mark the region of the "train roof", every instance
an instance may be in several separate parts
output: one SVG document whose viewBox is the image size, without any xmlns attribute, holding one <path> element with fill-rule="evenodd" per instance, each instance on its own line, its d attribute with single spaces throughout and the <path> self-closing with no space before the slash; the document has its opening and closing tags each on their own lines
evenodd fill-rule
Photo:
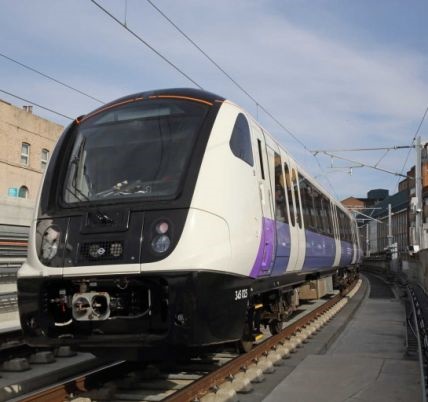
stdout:
<svg viewBox="0 0 428 402">
<path fill-rule="evenodd" d="M 136 93 L 119 98 L 107 103 L 84 116 L 81 116 L 79 119 L 95 114 L 103 110 L 122 103 L 136 99 L 154 97 L 162 96 L 181 97 L 206 101 L 211 103 L 218 102 L 223 102 L 225 98 L 213 93 L 204 90 L 192 88 L 171 88 L 167 89 L 153 90 Z"/>
<path fill-rule="evenodd" d="M 226 101 L 226 98 L 205 90 L 193 88 L 171 88 L 167 89 L 153 90 L 136 93 L 119 98 L 104 105 L 98 108 L 84 116 L 79 117 L 78 121 L 84 119 L 98 113 L 103 110 L 114 106 L 114 105 L 119 104 L 136 99 L 162 96 L 181 97 L 206 101 L 211 103 L 218 102 L 222 102 Z M 265 133 L 275 144 L 292 158 L 296 164 L 300 173 L 302 174 L 314 184 L 320 191 L 329 196 L 330 199 L 340 208 L 346 213 L 350 215 L 349 211 L 328 191 L 316 180 L 298 164 L 282 144 L 275 138 L 266 129 L 262 128 Z M 233 102 L 227 100 L 227 102 L 233 104 L 240 109 L 258 125 L 262 127 L 260 123 L 249 113 Z"/>
</svg>

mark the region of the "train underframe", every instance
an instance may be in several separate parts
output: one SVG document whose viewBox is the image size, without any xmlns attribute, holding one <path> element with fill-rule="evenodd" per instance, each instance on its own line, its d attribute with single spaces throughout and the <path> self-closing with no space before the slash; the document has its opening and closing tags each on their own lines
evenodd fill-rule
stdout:
<svg viewBox="0 0 428 402">
<path fill-rule="evenodd" d="M 263 324 L 274 334 L 280 331 L 283 324 L 298 307 L 298 289 L 305 281 L 318 279 L 321 275 L 305 273 L 289 274 L 277 278 L 254 279 L 218 273 L 195 271 L 176 274 L 103 276 L 79 278 L 18 278 L 18 292 L 21 323 L 27 342 L 35 346 L 52 346 L 69 345 L 76 349 L 89 351 L 105 356 L 107 351 L 110 358 L 145 359 L 154 359 L 182 347 L 192 348 L 228 342 L 239 342 L 244 350 L 248 349 L 256 339 Z M 356 277 L 357 271 L 354 267 L 324 274 L 332 277 L 334 288 L 342 289 Z"/>
</svg>

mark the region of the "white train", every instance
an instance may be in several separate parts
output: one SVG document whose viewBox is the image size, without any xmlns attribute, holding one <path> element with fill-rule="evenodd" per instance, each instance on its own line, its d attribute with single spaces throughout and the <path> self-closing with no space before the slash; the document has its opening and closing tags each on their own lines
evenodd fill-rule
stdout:
<svg viewBox="0 0 428 402">
<path fill-rule="evenodd" d="M 252 342 L 257 335 L 261 324 L 269 325 L 272 332 L 276 332 L 291 310 L 293 289 L 309 280 L 331 275 L 339 285 L 354 273 L 361 256 L 356 222 L 348 212 L 300 168 L 287 152 L 241 108 L 217 95 L 195 89 L 175 89 L 140 93 L 119 99 L 75 120 L 65 131 L 58 142 L 45 175 L 30 235 L 29 256 L 18 275 L 19 308 L 22 327 L 29 343 L 36 345 L 72 345 L 98 352 L 110 349 L 146 350 L 158 346 L 199 346 L 232 341 Z"/>
</svg>

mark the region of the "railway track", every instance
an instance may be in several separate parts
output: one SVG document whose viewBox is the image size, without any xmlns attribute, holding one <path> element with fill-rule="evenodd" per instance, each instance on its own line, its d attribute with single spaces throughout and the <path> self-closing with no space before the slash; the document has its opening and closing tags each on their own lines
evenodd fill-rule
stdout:
<svg viewBox="0 0 428 402">
<path fill-rule="evenodd" d="M 18 301 L 17 300 L 17 292 L 9 292 L 7 293 L 0 293 L 0 311 L 3 312 L 7 311 L 16 310 Z"/>
<path fill-rule="evenodd" d="M 421 382 L 422 390 L 422 401 L 426 402 L 428 398 L 428 317 L 428 296 L 422 288 L 418 286 L 408 286 L 407 289 L 408 301 L 410 305 L 410 313 L 408 316 L 408 326 L 412 333 L 412 342 L 407 344 L 417 356 L 420 363 Z"/>
<path fill-rule="evenodd" d="M 9 260 L 5 259 L 1 260 L 0 258 L 0 284 L 5 283 L 12 283 L 16 282 L 17 277 L 17 273 L 22 264 L 24 260 L 25 259 L 15 259 Z"/>
<path fill-rule="evenodd" d="M 362 280 L 357 280 L 345 291 L 335 296 L 286 327 L 279 333 L 258 344 L 246 354 L 239 354 L 234 346 L 221 350 L 212 350 L 199 357 L 180 362 L 143 367 L 124 361 L 113 363 L 97 370 L 93 370 L 21 398 L 22 401 L 58 401 L 71 400 L 75 397 L 82 397 L 88 400 L 139 401 L 196 402 L 216 402 L 236 399 L 236 393 L 247 393 L 251 391 L 254 383 L 263 381 L 265 375 L 273 372 L 276 366 L 282 365 L 284 360 L 317 333 L 348 301 L 358 291 Z"/>
</svg>

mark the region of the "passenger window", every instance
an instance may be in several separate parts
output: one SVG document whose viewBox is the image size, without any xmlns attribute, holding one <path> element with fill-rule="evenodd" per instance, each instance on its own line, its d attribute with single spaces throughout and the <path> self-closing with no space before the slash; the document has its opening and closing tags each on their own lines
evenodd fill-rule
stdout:
<svg viewBox="0 0 428 402">
<path fill-rule="evenodd" d="M 327 234 L 329 231 L 327 217 L 327 213 L 325 208 L 326 204 L 326 201 L 324 196 L 323 194 L 320 198 L 321 207 L 321 211 L 322 229 L 323 233 Z"/>
<path fill-rule="evenodd" d="M 330 212 L 330 202 L 328 198 L 324 196 L 324 207 L 325 219 L 326 231 L 328 235 L 331 235 L 333 231 L 332 232 L 332 228 L 330 216 L 329 210 Z"/>
<path fill-rule="evenodd" d="M 286 200 L 284 186 L 284 180 L 280 156 L 276 152 L 274 157 L 275 173 L 275 219 L 281 222 L 288 223 L 288 218 L 286 206 Z"/>
<path fill-rule="evenodd" d="M 230 141 L 230 147 L 234 155 L 238 158 L 242 160 L 253 167 L 254 163 L 251 142 L 250 129 L 246 117 L 241 113 L 239 113 L 236 120 L 232 133 Z"/>
<path fill-rule="evenodd" d="M 321 220 L 320 199 L 320 194 L 314 187 L 313 190 L 312 194 L 313 198 L 312 197 L 313 204 L 313 208 L 312 210 L 314 218 L 314 229 L 316 232 L 320 232 L 321 226 L 322 225 Z"/>
<path fill-rule="evenodd" d="M 290 172 L 287 163 L 284 163 L 284 171 L 287 190 L 287 195 L 289 208 L 291 224 L 293 226 L 295 226 L 295 210 L 293 200 L 293 189 L 291 181 Z"/>
<path fill-rule="evenodd" d="M 302 226 L 301 217 L 301 210 L 299 194 L 298 177 L 298 173 L 294 170 L 296 169 L 292 169 L 292 177 L 296 206 L 296 220 L 298 224 L 299 228 L 303 227 Z"/>
<path fill-rule="evenodd" d="M 301 197 L 303 216 L 304 223 L 306 228 L 311 228 L 312 224 L 311 210 L 312 200 L 311 190 L 309 181 L 304 177 L 300 175 L 300 187 Z"/>
<path fill-rule="evenodd" d="M 262 179 L 265 180 L 264 168 L 262 152 L 262 145 L 260 139 L 257 140 L 258 146 L 258 150 L 260 163 L 261 173 Z"/>
</svg>

